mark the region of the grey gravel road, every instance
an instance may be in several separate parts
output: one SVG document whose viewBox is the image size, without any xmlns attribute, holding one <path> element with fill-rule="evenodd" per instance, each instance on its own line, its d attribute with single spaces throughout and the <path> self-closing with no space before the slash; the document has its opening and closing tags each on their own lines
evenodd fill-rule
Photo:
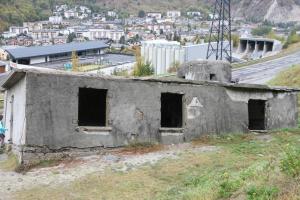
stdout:
<svg viewBox="0 0 300 200">
<path fill-rule="evenodd" d="M 284 57 L 269 61 L 257 64 L 252 65 L 245 67 L 233 70 L 233 79 L 234 81 L 237 77 L 238 78 L 240 83 L 262 84 L 264 84 L 273 78 L 282 71 L 291 66 L 295 64 L 300 64 L 300 51 L 295 53 L 294 53 Z"/>
</svg>

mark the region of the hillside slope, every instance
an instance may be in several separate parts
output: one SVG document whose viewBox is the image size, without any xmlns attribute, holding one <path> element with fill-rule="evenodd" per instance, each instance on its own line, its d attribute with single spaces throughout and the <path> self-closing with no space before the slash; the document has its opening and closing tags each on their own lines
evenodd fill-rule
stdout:
<svg viewBox="0 0 300 200">
<path fill-rule="evenodd" d="M 300 0 L 244 0 L 240 1 L 236 0 L 237 3 L 233 3 L 234 9 L 234 17 L 240 17 L 252 20 L 259 21 L 266 20 L 270 21 L 277 22 L 300 21 Z"/>
<path fill-rule="evenodd" d="M 184 11 L 190 9 L 199 9 L 202 11 L 212 10 L 215 0 L 167 0 L 163 1 L 159 0 L 70 0 L 4 0 L 0 0 L 0 32 L 6 30 L 9 25 L 16 24 L 20 24 L 25 21 L 33 21 L 46 19 L 50 15 L 54 5 L 63 3 L 72 4 L 81 4 L 90 6 L 94 10 L 116 9 L 127 13 L 136 14 L 139 10 L 152 11 L 159 11 L 164 12 L 168 10 L 177 9 Z M 250 20 L 261 21 L 266 20 L 278 22 L 293 21 L 300 21 L 300 0 L 232 0 L 233 16 Z"/>
</svg>

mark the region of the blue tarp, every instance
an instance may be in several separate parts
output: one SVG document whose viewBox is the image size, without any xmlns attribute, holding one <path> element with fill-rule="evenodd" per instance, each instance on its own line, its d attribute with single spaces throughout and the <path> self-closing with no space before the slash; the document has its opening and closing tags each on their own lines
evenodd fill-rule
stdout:
<svg viewBox="0 0 300 200">
<path fill-rule="evenodd" d="M 0 124 L 0 135 L 5 135 L 5 133 L 7 130 L 3 125 L 1 121 Z"/>
</svg>

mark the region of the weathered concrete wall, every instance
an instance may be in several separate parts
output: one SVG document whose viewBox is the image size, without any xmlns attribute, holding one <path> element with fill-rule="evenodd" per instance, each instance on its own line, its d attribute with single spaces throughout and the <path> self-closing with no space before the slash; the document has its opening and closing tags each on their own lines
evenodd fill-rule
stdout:
<svg viewBox="0 0 300 200">
<path fill-rule="evenodd" d="M 298 102 L 298 98 L 297 94 L 288 94 L 280 93 L 278 94 L 274 94 L 275 98 L 269 100 L 267 106 L 267 114 L 268 118 L 267 123 L 267 129 L 278 129 L 286 127 L 296 127 L 298 122 L 294 119 L 298 119 L 298 106 L 297 108 Z"/>
<path fill-rule="evenodd" d="M 248 99 L 266 99 L 272 107 L 283 104 L 286 106 L 271 109 L 267 128 L 274 128 L 293 127 L 297 122 L 295 105 L 297 95 L 288 93 L 282 96 L 276 93 L 238 88 L 232 89 L 214 84 L 192 84 L 176 82 L 146 81 L 127 79 L 112 79 L 100 77 L 74 76 L 62 74 L 54 75 L 49 74 L 27 73 L 27 100 L 26 115 L 27 123 L 31 125 L 26 127 L 26 145 L 45 146 L 54 149 L 72 147 L 76 148 L 103 147 L 116 147 L 126 145 L 133 142 L 161 142 L 168 143 L 189 141 L 204 134 L 248 132 Z M 108 90 L 107 105 L 108 126 L 103 128 L 86 129 L 78 126 L 78 93 L 80 87 L 83 87 Z M 160 129 L 161 111 L 160 99 L 163 92 L 184 94 L 183 109 L 183 129 Z M 284 109 L 292 110 L 293 114 L 287 113 Z"/>
<path fill-rule="evenodd" d="M 183 78 L 187 80 L 208 81 L 215 81 L 222 82 L 226 83 L 231 82 L 231 66 L 229 63 L 220 61 L 192 61 L 182 65 L 179 69 L 177 75 L 179 78 Z M 213 80 L 211 76 L 211 75 L 214 75 Z"/>
<path fill-rule="evenodd" d="M 25 115 L 26 103 L 26 79 L 24 76 L 24 78 L 11 88 L 10 90 L 6 91 L 5 97 L 4 114 L 4 120 L 3 120 L 5 127 L 9 130 L 4 134 L 6 135 L 5 139 L 6 143 L 11 142 L 16 145 L 26 144 L 25 143 L 26 131 L 26 119 Z"/>
<path fill-rule="evenodd" d="M 227 88 L 226 92 L 231 99 L 232 100 L 237 102 L 241 102 L 248 103 L 249 100 L 266 100 L 265 117 L 266 118 L 265 125 L 266 129 L 269 130 L 282 128 L 297 127 L 298 111 L 297 102 L 298 98 L 297 93 L 290 93 L 266 91 L 256 91 L 252 89 L 246 89 L 242 91 L 240 90 Z"/>
</svg>

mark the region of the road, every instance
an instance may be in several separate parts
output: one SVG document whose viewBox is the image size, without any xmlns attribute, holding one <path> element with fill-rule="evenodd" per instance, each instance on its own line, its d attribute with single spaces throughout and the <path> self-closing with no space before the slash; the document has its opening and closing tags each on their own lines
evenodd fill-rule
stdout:
<svg viewBox="0 0 300 200">
<path fill-rule="evenodd" d="M 282 71 L 286 69 L 295 64 L 300 64 L 300 51 L 296 52 L 287 56 L 257 64 L 249 65 L 249 66 L 236 69 L 233 70 L 233 80 L 237 79 L 238 78 L 240 83 L 262 84 L 266 83 L 273 78 Z"/>
</svg>

